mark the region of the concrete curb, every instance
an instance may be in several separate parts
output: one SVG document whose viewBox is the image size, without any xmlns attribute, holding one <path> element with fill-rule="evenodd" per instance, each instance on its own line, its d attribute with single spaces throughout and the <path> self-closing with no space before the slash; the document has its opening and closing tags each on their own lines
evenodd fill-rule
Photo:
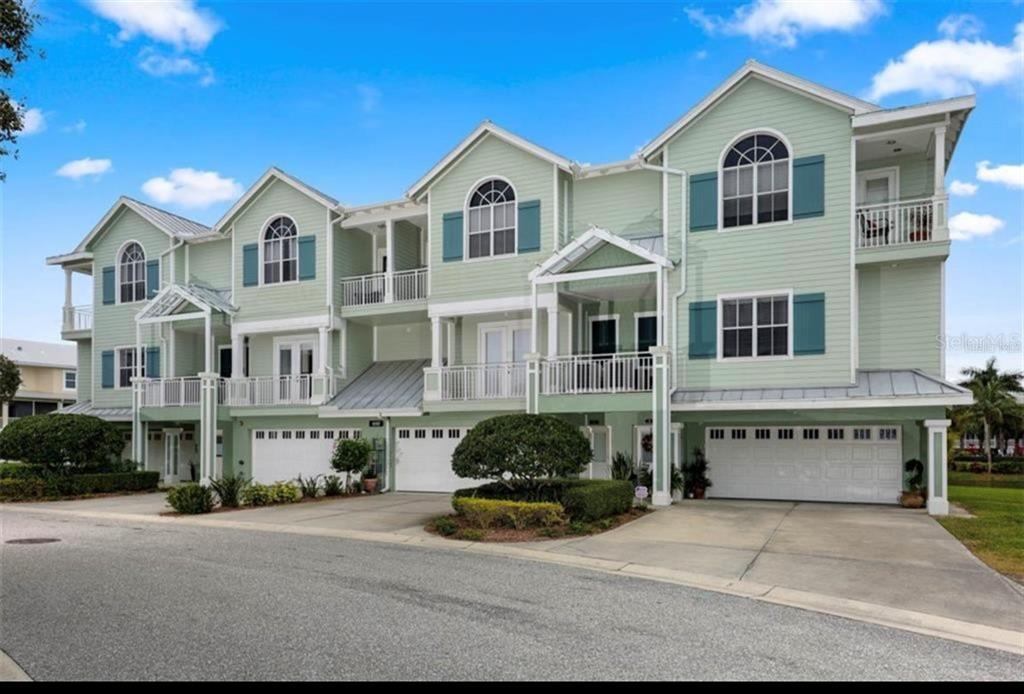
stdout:
<svg viewBox="0 0 1024 694">
<path fill-rule="evenodd" d="M 29 682 L 33 681 L 31 677 L 11 658 L 5 652 L 0 649 L 0 682 Z"/>
<path fill-rule="evenodd" d="M 776 586 L 625 562 L 561 554 L 509 544 L 481 543 L 446 539 L 423 532 L 415 534 L 330 529 L 281 524 L 242 522 L 208 516 L 176 517 L 23 507 L 0 504 L 0 510 L 109 520 L 242 530 L 332 538 L 475 553 L 548 563 L 668 583 L 741 597 L 836 616 L 1003 651 L 1024 655 L 1024 632 L 1011 630 L 866 602 L 851 600 Z"/>
</svg>

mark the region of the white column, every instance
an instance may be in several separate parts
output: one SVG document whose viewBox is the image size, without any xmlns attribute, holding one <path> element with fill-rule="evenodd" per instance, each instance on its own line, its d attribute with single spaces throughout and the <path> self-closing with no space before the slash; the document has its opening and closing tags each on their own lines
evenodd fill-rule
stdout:
<svg viewBox="0 0 1024 694">
<path fill-rule="evenodd" d="M 208 311 L 204 318 L 204 365 L 205 363 L 204 372 L 213 372 L 212 337 L 212 315 Z"/>
<path fill-rule="evenodd" d="M 5 402 L 0 405 L 0 430 L 7 425 L 9 420 L 9 406 L 7 402 Z"/>
<path fill-rule="evenodd" d="M 944 419 L 940 420 L 926 420 L 924 424 L 926 428 L 928 437 L 928 463 L 927 468 L 928 490 L 927 509 L 929 514 L 943 516 L 949 514 L 949 506 L 947 494 L 948 479 L 947 468 L 947 432 L 952 420 Z"/>
<path fill-rule="evenodd" d="M 934 134 L 934 196 L 940 196 L 945 194 L 944 177 L 945 179 L 945 147 L 946 125 L 935 127 Z"/>
<path fill-rule="evenodd" d="M 538 290 L 536 284 L 531 284 L 531 353 L 538 353 Z"/>
<path fill-rule="evenodd" d="M 240 378 L 244 376 L 244 335 L 233 333 L 231 343 L 232 357 L 231 378 Z"/>
<path fill-rule="evenodd" d="M 435 368 L 440 368 L 442 364 L 442 319 L 438 316 L 431 317 L 432 335 L 431 367 Z"/>
<path fill-rule="evenodd" d="M 557 305 L 547 308 L 547 354 L 548 358 L 554 358 L 558 356 L 558 339 L 559 335 L 558 324 L 559 313 Z"/>
<path fill-rule="evenodd" d="M 66 329 L 74 329 L 75 325 L 72 298 L 72 272 L 70 268 L 64 268 L 65 278 L 65 293 L 64 304 L 63 327 Z"/>
<path fill-rule="evenodd" d="M 175 349 L 176 335 L 173 322 L 168 324 L 168 333 L 166 363 L 164 370 L 168 378 L 173 378 L 175 375 Z"/>
<path fill-rule="evenodd" d="M 656 272 L 656 337 L 658 346 L 664 346 L 665 342 L 664 337 L 664 270 L 660 265 Z"/>
<path fill-rule="evenodd" d="M 393 251 L 394 233 L 394 221 L 390 218 L 386 220 L 386 258 L 385 281 L 385 301 L 389 303 L 394 300 L 393 275 L 394 267 L 394 255 Z"/>
<path fill-rule="evenodd" d="M 655 506 L 667 506 L 671 504 L 671 454 L 670 450 L 671 440 L 671 415 L 669 405 L 669 385 L 670 381 L 669 364 L 670 349 L 660 344 L 650 349 L 653 358 L 652 419 L 652 443 L 653 447 L 652 478 L 653 483 L 652 502 Z"/>
<path fill-rule="evenodd" d="M 322 376 L 327 374 L 327 366 L 329 362 L 329 353 L 328 330 L 328 326 L 322 326 L 318 328 L 319 344 L 319 372 Z"/>
<path fill-rule="evenodd" d="M 141 326 L 136 322 L 136 349 L 134 367 L 133 371 L 135 377 L 140 378 L 144 375 L 141 366 L 142 355 L 141 336 Z M 115 380 L 117 375 L 117 364 L 115 361 Z M 118 353 L 115 350 L 115 359 Z"/>
</svg>

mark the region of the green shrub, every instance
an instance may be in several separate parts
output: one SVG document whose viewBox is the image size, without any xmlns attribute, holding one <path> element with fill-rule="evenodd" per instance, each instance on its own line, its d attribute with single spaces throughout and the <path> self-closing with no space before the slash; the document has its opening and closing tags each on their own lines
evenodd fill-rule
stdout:
<svg viewBox="0 0 1024 694">
<path fill-rule="evenodd" d="M 211 489 L 217 496 L 220 502 L 221 506 L 229 508 L 238 508 L 241 503 L 241 496 L 243 491 L 248 483 L 248 480 L 240 476 L 231 475 L 227 475 L 219 479 L 211 480 L 210 485 Z"/>
<path fill-rule="evenodd" d="M 506 484 L 490 483 L 479 487 L 456 490 L 454 498 L 471 498 L 553 502 L 561 504 L 571 520 L 594 520 L 628 511 L 632 507 L 634 492 L 633 484 L 625 480 L 596 480 L 572 478 L 547 480 L 544 487 L 540 489 L 523 486 L 510 489 Z"/>
<path fill-rule="evenodd" d="M 342 478 L 337 475 L 328 475 L 324 477 L 324 482 L 323 487 L 325 496 L 332 497 L 341 495 L 344 490 L 344 486 Z"/>
<path fill-rule="evenodd" d="M 529 528 L 561 526 L 566 522 L 565 511 L 560 504 L 549 502 L 533 502 L 459 497 L 452 500 L 454 511 L 465 520 L 467 524 L 475 528 L 488 529 L 498 527 L 512 528 L 518 530 Z"/>
<path fill-rule="evenodd" d="M 481 541 L 486 538 L 486 533 L 483 529 L 473 528 L 464 528 L 459 531 L 457 535 L 458 539 L 475 542 Z"/>
<path fill-rule="evenodd" d="M 192 483 L 170 488 L 167 498 L 168 504 L 179 513 L 190 515 L 211 513 L 214 506 L 214 497 L 211 489 L 203 485 Z"/>
<path fill-rule="evenodd" d="M 300 475 L 296 479 L 302 498 L 317 498 L 321 487 L 320 483 L 321 475 L 315 475 L 305 478 Z"/>
<path fill-rule="evenodd" d="M 444 536 L 449 536 L 453 535 L 458 531 L 459 527 L 456 521 L 451 516 L 441 516 L 433 519 L 433 527 L 438 533 Z"/>
<path fill-rule="evenodd" d="M 276 504 L 292 503 L 297 501 L 302 497 L 299 488 L 291 482 L 277 482 L 270 486 L 270 494 L 272 502 Z"/>
<path fill-rule="evenodd" d="M 43 465 L 55 472 L 65 472 L 92 466 L 109 466 L 120 457 L 123 446 L 122 436 L 114 424 L 92 416 L 68 414 L 47 414 L 20 418 L 12 422 L 0 432 L 0 459 L 10 459 Z"/>
<path fill-rule="evenodd" d="M 47 485 L 45 480 L 41 478 L 0 478 L 0 500 L 21 500 L 36 499 L 51 496 L 47 492 Z"/>
<path fill-rule="evenodd" d="M 299 500 L 300 491 L 292 482 L 278 482 L 268 485 L 252 482 L 243 489 L 241 495 L 243 503 L 248 506 L 258 507 L 273 504 L 291 503 Z"/>
<path fill-rule="evenodd" d="M 332 470 L 346 474 L 346 488 L 352 488 L 351 477 L 352 473 L 363 472 L 370 464 L 370 457 L 373 452 L 373 446 L 368 440 L 361 439 L 340 439 L 336 442 L 331 461 Z"/>
<path fill-rule="evenodd" d="M 40 477 L 16 477 L 0 478 L 0 498 L 7 500 L 18 500 L 42 498 L 54 498 L 108 493 L 150 491 L 156 490 L 159 482 L 159 473 L 138 471 L 127 473 L 95 473 L 76 475 L 48 475 Z"/>
<path fill-rule="evenodd" d="M 452 457 L 452 470 L 461 477 L 476 479 L 492 479 L 511 488 L 522 486 L 540 488 L 546 485 L 550 479 L 579 474 L 591 460 L 591 449 L 586 439 L 575 426 L 562 419 L 548 415 L 515 414 L 494 417 L 477 424 L 459 443 Z"/>
<path fill-rule="evenodd" d="M 0 463 L 0 479 L 18 479 L 38 477 L 44 476 L 47 472 L 46 467 L 41 465 L 20 463 Z"/>
</svg>

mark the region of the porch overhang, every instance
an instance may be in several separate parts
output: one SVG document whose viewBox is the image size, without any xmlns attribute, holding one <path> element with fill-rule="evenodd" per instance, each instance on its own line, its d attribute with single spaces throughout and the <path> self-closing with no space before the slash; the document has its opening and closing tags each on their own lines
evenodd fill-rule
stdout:
<svg viewBox="0 0 1024 694">
<path fill-rule="evenodd" d="M 657 244 L 645 245 L 634 240 L 627 239 L 592 225 L 588 230 L 551 256 L 529 274 L 529 278 L 534 285 L 552 284 L 563 282 L 626 276 L 648 273 L 654 273 L 662 269 L 672 269 L 675 265 L 660 252 Z M 572 272 L 573 268 L 605 245 L 617 247 L 635 256 L 638 260 L 638 264 L 617 266 L 597 269 Z"/>
<path fill-rule="evenodd" d="M 172 284 L 165 287 L 153 297 L 137 315 L 135 320 L 139 324 L 154 324 L 203 318 L 215 312 L 230 316 L 235 314 L 237 309 L 231 304 L 221 291 L 195 284 Z M 181 312 L 187 306 L 195 307 L 194 311 Z"/>
</svg>

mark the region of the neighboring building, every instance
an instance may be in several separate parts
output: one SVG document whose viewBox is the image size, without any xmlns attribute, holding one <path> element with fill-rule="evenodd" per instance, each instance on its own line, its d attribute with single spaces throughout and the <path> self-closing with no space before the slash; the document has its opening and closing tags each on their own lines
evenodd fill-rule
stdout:
<svg viewBox="0 0 1024 694">
<path fill-rule="evenodd" d="M 122 197 L 72 252 L 47 260 L 67 271 L 63 337 L 78 343 L 81 401 L 75 408 L 131 427 L 131 457 L 173 481 L 231 471 L 266 481 L 325 471 L 336 438 L 361 436 L 379 440 L 388 489 L 446 491 L 465 484 L 450 471 L 450 454 L 465 432 L 484 417 L 520 411 L 557 414 L 580 426 L 592 442 L 595 459 L 585 475 L 609 476 L 612 453 L 623 451 L 655 468 L 654 503 L 670 503 L 668 471 L 700 446 L 708 452 L 714 496 L 896 503 L 909 457 L 928 461 L 931 512 L 945 513 L 945 407 L 971 401 L 968 391 L 943 381 L 944 267 L 950 248 L 944 175 L 975 97 L 888 110 L 751 61 L 630 159 L 584 166 L 484 121 L 397 200 L 353 208 L 277 169 L 269 169 L 212 228 Z M 85 307 L 71 305 L 72 272 L 95 276 L 93 295 Z"/>
<path fill-rule="evenodd" d="M 13 401 L 3 404 L 0 413 L 0 428 L 16 418 L 56 411 L 75 402 L 77 389 L 77 359 L 76 346 L 72 344 L 51 343 L 5 338 L 0 338 L 0 353 L 12 360 L 20 369 L 22 383 Z"/>
</svg>

